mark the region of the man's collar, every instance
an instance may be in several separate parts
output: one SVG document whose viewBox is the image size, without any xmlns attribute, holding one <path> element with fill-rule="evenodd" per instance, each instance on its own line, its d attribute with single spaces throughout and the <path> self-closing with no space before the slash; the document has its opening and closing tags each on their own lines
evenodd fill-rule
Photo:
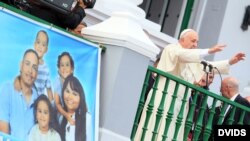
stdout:
<svg viewBox="0 0 250 141">
<path fill-rule="evenodd" d="M 236 94 L 232 97 L 229 99 L 232 101 L 234 101 L 239 94 L 238 92 L 237 94 Z"/>
</svg>

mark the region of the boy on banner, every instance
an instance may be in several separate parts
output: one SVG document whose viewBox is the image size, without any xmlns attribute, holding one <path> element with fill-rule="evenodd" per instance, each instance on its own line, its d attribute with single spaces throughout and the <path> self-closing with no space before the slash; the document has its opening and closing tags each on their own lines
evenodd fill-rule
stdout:
<svg viewBox="0 0 250 141">
<path fill-rule="evenodd" d="M 53 99 L 53 94 L 51 88 L 51 83 L 49 73 L 49 69 L 45 62 L 44 61 L 44 56 L 47 52 L 48 48 L 49 38 L 47 32 L 43 30 L 41 30 L 37 32 L 36 38 L 34 44 L 34 48 L 37 53 L 39 57 L 38 73 L 37 78 L 35 82 L 36 90 L 37 88 L 38 95 L 45 94 L 47 94 L 48 97 L 51 102 Z M 20 84 L 18 80 L 16 78 L 15 83 L 15 89 L 17 90 L 21 90 Z"/>
</svg>

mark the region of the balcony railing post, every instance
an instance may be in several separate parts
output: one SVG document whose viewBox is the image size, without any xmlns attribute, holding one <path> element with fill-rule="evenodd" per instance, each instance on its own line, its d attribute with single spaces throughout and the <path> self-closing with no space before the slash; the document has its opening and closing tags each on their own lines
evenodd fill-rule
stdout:
<svg viewBox="0 0 250 141">
<path fill-rule="evenodd" d="M 179 91 L 179 85 L 180 85 L 177 81 L 176 84 L 174 92 L 172 96 L 172 100 L 170 106 L 168 110 L 168 112 L 166 116 L 166 122 L 164 126 L 165 127 L 164 132 L 163 136 L 162 134 L 163 139 L 161 140 L 165 141 L 166 140 L 168 136 L 167 137 L 168 130 L 170 126 L 174 113 L 175 102 L 177 97 L 178 89 Z"/>
<path fill-rule="evenodd" d="M 236 107 L 233 107 L 232 112 L 231 111 L 230 116 L 227 122 L 228 126 L 229 125 L 233 124 L 234 120 L 235 110 L 236 112 Z"/>
<path fill-rule="evenodd" d="M 188 100 L 187 100 L 189 88 L 186 86 L 184 96 L 182 100 L 182 102 L 181 109 L 177 117 L 176 127 L 173 139 L 172 141 L 177 141 L 177 139 L 178 133 L 182 123 L 183 123 L 183 118 L 184 114 L 185 106 Z"/>
<path fill-rule="evenodd" d="M 148 107 L 146 113 L 146 117 L 144 125 L 142 130 L 143 130 L 141 138 L 141 141 L 144 141 L 146 134 L 146 133 L 148 129 L 148 124 L 151 116 L 153 112 L 154 106 L 154 104 L 156 92 L 158 88 L 159 79 L 160 75 L 157 75 L 155 82 L 155 84 L 153 86 L 153 91 L 152 96 L 148 105 Z"/>
<path fill-rule="evenodd" d="M 193 124 L 193 117 L 195 108 L 198 95 L 198 91 L 195 91 L 194 97 L 191 103 L 191 106 L 190 106 L 186 121 L 185 125 L 184 140 L 187 140 L 189 134 Z"/>
<path fill-rule="evenodd" d="M 164 107 L 166 98 L 168 87 L 169 87 L 169 83 L 170 79 L 167 78 L 166 81 L 164 89 L 162 93 L 163 93 L 160 104 L 158 108 L 157 115 L 156 113 L 156 118 L 155 125 L 152 138 L 152 139 L 150 140 L 155 141 L 158 133 L 159 124 L 162 118 L 163 113 L 164 109 L 165 105 Z"/>
<path fill-rule="evenodd" d="M 225 115 L 226 110 L 228 106 L 228 103 L 223 103 L 222 109 L 220 114 L 219 117 L 217 124 L 220 125 L 223 123 Z"/>
<path fill-rule="evenodd" d="M 245 113 L 245 111 L 241 111 L 240 118 L 239 122 L 236 124 L 243 125 L 243 123 L 246 111 Z"/>
<path fill-rule="evenodd" d="M 202 130 L 202 127 L 205 126 L 203 121 L 204 121 L 204 115 L 205 111 L 207 108 L 207 101 L 208 97 L 206 94 L 202 100 L 201 98 L 202 102 L 202 105 L 200 109 L 197 121 L 195 128 L 194 137 L 194 141 L 197 141 L 199 138 L 199 136 Z M 198 106 L 200 106 L 199 104 Z"/>
<path fill-rule="evenodd" d="M 135 119 L 131 135 L 131 139 L 133 140 L 137 129 L 138 128 L 139 120 L 141 116 L 142 111 L 145 104 L 145 95 L 147 88 L 149 84 L 148 85 L 149 81 L 149 78 L 152 72 L 149 70 L 147 70 L 146 76 L 144 82 L 141 95 L 140 98 L 139 105 L 137 110 Z"/>
<path fill-rule="evenodd" d="M 218 100 L 214 98 L 213 101 L 212 106 L 210 110 L 207 124 L 205 129 L 204 132 L 203 140 L 205 141 L 209 141 L 208 140 L 212 131 L 212 125 L 215 112 L 215 108 L 217 101 Z"/>
</svg>

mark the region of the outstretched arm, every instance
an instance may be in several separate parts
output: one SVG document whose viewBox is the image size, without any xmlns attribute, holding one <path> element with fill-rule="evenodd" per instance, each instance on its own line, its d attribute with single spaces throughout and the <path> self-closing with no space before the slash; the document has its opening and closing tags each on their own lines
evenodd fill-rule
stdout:
<svg viewBox="0 0 250 141">
<path fill-rule="evenodd" d="M 214 53 L 222 51 L 226 46 L 225 44 L 218 44 L 214 46 L 210 48 L 209 47 L 208 53 L 210 54 L 214 54 Z"/>
<path fill-rule="evenodd" d="M 242 60 L 244 60 L 246 55 L 243 53 L 238 53 L 232 57 L 229 61 L 229 64 L 232 65 L 237 63 Z"/>
<path fill-rule="evenodd" d="M 230 65 L 236 64 L 237 63 L 242 60 L 244 60 L 245 56 L 245 54 L 243 53 L 239 53 L 235 54 L 230 60 L 224 60 L 220 61 L 210 62 L 213 66 L 219 69 L 220 73 L 224 74 L 228 74 L 229 72 Z"/>
</svg>

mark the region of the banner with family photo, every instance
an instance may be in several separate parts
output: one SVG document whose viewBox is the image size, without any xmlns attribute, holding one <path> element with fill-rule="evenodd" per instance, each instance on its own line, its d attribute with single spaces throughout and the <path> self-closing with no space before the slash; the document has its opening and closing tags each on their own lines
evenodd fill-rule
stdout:
<svg viewBox="0 0 250 141">
<path fill-rule="evenodd" d="M 0 83 L 0 140 L 11 139 L 9 140 L 23 141 L 34 140 L 38 138 L 42 140 L 48 138 L 56 141 L 67 140 L 98 141 L 99 91 L 100 55 L 101 50 L 98 45 L 44 23 L 39 22 L 34 18 L 19 11 L 8 10 L 2 3 L 0 6 Z"/>
</svg>

